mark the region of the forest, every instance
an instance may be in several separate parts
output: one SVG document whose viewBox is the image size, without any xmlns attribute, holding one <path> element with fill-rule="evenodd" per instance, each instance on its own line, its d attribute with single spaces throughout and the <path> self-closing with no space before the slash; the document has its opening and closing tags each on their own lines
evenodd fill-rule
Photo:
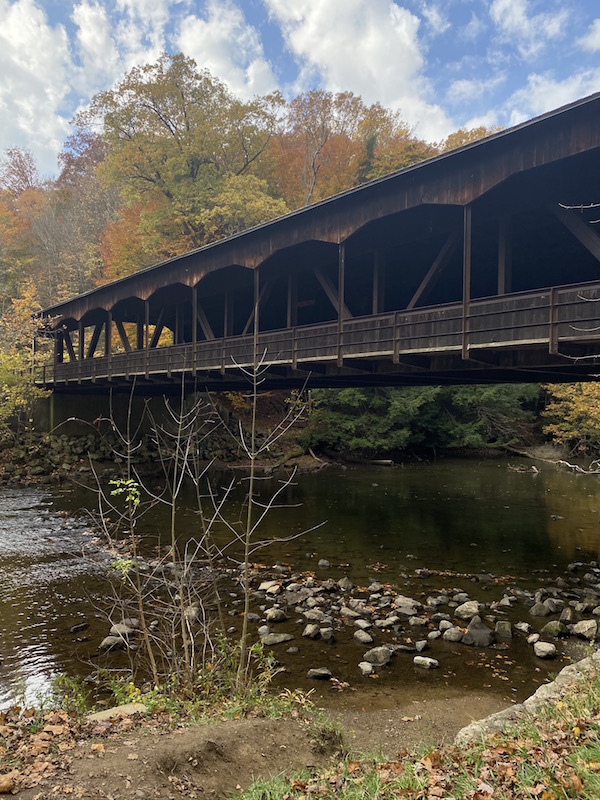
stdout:
<svg viewBox="0 0 600 800">
<path fill-rule="evenodd" d="M 287 101 L 278 93 L 242 102 L 223 83 L 183 54 L 162 55 L 157 62 L 132 69 L 115 88 L 96 94 L 89 107 L 72 120 L 72 132 L 61 149 L 56 177 L 42 177 L 31 153 L 14 146 L 0 157 L 0 424 L 7 439 L 16 414 L 29 420 L 31 405 L 40 396 L 28 377 L 35 311 L 67 298 L 462 145 L 494 132 L 483 128 L 456 131 L 439 144 L 420 141 L 397 113 L 377 103 L 368 106 L 353 92 L 309 91 Z M 573 451 L 594 454 L 600 446 L 599 392 L 593 384 L 564 386 L 430 387 L 420 389 L 351 390 L 316 392 L 312 418 L 306 434 L 307 445 L 363 457 L 415 448 L 436 449 L 510 445 L 544 435 Z"/>
</svg>

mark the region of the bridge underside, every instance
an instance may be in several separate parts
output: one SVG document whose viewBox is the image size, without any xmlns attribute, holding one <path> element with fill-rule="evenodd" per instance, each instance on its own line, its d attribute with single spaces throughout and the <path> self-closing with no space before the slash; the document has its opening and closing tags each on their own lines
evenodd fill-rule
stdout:
<svg viewBox="0 0 600 800">
<path fill-rule="evenodd" d="M 599 101 L 557 115 L 410 170 L 157 267 L 47 310 L 55 341 L 54 362 L 37 370 L 37 381 L 58 391 L 129 390 L 134 377 L 150 393 L 179 389 L 182 378 L 191 386 L 215 390 L 244 387 L 244 371 L 261 360 L 265 387 L 324 386 L 525 381 L 566 381 L 595 378 L 600 371 L 600 241 L 595 224 L 600 209 L 589 207 L 597 197 L 600 156 Z"/>
</svg>

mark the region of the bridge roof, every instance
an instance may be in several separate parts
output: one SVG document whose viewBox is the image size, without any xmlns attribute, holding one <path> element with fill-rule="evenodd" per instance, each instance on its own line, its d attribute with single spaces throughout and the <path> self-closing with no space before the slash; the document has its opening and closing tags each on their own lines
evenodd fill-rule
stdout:
<svg viewBox="0 0 600 800">
<path fill-rule="evenodd" d="M 466 206 L 512 176 L 600 148 L 600 92 L 528 121 L 329 198 L 233 236 L 191 251 L 47 308 L 41 313 L 45 316 L 79 319 L 90 310 L 101 308 L 109 309 L 122 300 L 132 297 L 147 299 L 158 289 L 175 284 L 193 286 L 209 273 L 233 265 L 254 269 L 280 250 L 307 242 L 318 241 L 340 244 L 370 222 L 426 204 Z"/>
</svg>

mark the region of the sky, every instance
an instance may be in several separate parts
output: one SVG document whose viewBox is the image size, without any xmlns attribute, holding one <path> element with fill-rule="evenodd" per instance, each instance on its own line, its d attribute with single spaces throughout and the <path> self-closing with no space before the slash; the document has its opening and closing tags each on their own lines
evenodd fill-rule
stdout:
<svg viewBox="0 0 600 800">
<path fill-rule="evenodd" d="M 71 3 L 60 0 L 0 0 L 0 157 L 11 147 L 31 150 L 44 177 L 56 176 L 57 156 L 71 131 L 70 120 L 98 92 L 116 85 L 133 66 L 154 62 L 162 52 L 183 52 L 226 83 L 235 94 L 246 99 L 279 89 L 288 100 L 306 90 L 352 91 L 369 104 L 377 101 L 398 111 L 418 136 L 434 143 L 461 127 L 512 125 L 600 90 L 600 3 L 592 0 L 91 0 Z"/>
</svg>

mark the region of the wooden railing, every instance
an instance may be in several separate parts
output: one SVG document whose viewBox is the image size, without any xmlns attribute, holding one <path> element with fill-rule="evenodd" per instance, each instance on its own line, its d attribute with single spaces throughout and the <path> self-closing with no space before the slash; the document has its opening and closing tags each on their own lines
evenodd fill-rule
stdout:
<svg viewBox="0 0 600 800">
<path fill-rule="evenodd" d="M 337 321 L 313 325 L 262 332 L 258 334 L 258 354 L 265 353 L 269 364 L 295 367 L 320 362 L 337 362 L 341 359 L 370 359 L 390 358 L 397 362 L 404 356 L 412 356 L 531 346 L 546 346 L 551 353 L 559 353 L 561 342 L 597 343 L 600 354 L 600 282 L 525 292 L 470 301 L 465 325 L 462 302 L 421 309 L 391 312 L 345 320 L 340 330 Z M 252 365 L 254 360 L 254 340 L 252 334 L 208 341 L 134 351 L 40 367 L 36 371 L 36 381 L 44 385 L 123 378 L 217 371 L 223 373 Z"/>
</svg>

